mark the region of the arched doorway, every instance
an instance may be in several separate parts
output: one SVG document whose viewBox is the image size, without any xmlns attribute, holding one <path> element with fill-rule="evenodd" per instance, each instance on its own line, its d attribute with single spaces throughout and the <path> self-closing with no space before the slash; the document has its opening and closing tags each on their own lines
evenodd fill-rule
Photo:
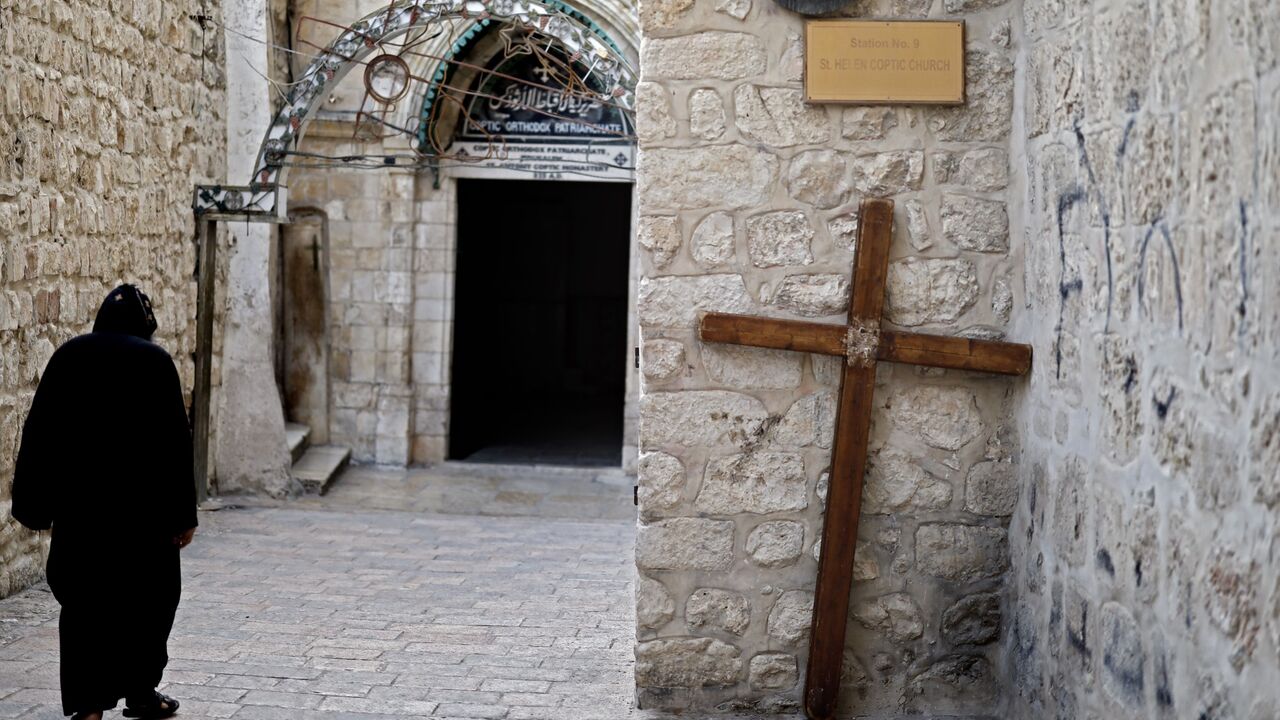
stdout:
<svg viewBox="0 0 1280 720">
<path fill-rule="evenodd" d="M 472 402 L 454 397 L 455 341 L 458 285 L 460 220 L 465 211 L 490 219 L 510 219 L 504 200 L 534 195 L 512 191 L 519 184 L 565 182 L 564 173 L 574 174 L 580 194 L 567 184 L 557 191 L 567 207 L 598 206 L 575 198 L 601 192 L 604 181 L 627 198 L 623 233 L 613 230 L 624 260 L 613 287 L 623 300 L 621 340 L 613 354 L 622 395 L 634 395 L 634 379 L 626 362 L 632 346 L 629 183 L 632 163 L 631 112 L 635 83 L 633 43 L 615 41 L 605 27 L 616 30 L 625 14 L 607 3 L 583 10 L 542 2 L 399 2 L 350 24 L 317 22 L 336 35 L 294 79 L 291 92 L 264 139 L 252 185 L 201 189 L 196 210 L 232 218 L 289 218 L 289 207 L 304 204 L 326 210 L 330 237 L 327 296 L 315 300 L 328 306 L 329 409 L 325 431 L 331 442 L 352 448 L 355 460 L 402 465 L 450 458 L 453 426 L 472 408 Z M 515 92 L 517 108 L 564 124 L 599 125 L 599 117 L 566 117 L 563 102 L 593 104 L 620 123 L 574 148 L 596 150 L 599 179 L 562 164 L 558 170 L 528 172 L 513 167 L 530 154 L 485 127 L 481 104 L 466 102 L 487 93 L 502 75 L 519 78 L 507 87 L 561 97 L 555 108 Z M 519 364 L 519 351 L 498 334 L 487 357 L 506 357 Z M 548 64 L 544 80 L 509 65 L 529 57 Z M 483 372 L 473 386 L 500 388 L 504 380 Z M 496 314 L 492 305 L 470 310 L 470 318 Z M 525 417 L 536 425 L 537 408 L 526 403 Z M 585 335 L 557 341 L 569 350 Z M 482 189 L 487 182 L 502 183 L 498 193 Z"/>
</svg>

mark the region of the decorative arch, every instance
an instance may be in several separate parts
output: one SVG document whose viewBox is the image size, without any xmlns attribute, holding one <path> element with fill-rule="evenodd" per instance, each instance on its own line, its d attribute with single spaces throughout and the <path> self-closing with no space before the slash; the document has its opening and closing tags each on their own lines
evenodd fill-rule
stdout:
<svg viewBox="0 0 1280 720">
<path fill-rule="evenodd" d="M 326 49 L 317 56 L 295 84 L 287 100 L 270 125 L 260 147 L 253 177 L 246 186 L 197 186 L 193 205 L 197 216 L 226 216 L 244 220 L 282 221 L 287 213 L 286 181 L 289 167 L 287 157 L 296 150 L 326 90 L 337 86 L 345 76 L 371 56 L 382 54 L 384 45 L 401 36 L 448 20 L 474 23 L 503 22 L 548 36 L 574 60 L 589 66 L 599 85 L 598 99 L 620 105 L 629 112 L 633 111 L 637 76 L 623 52 L 590 23 L 564 11 L 559 0 L 399 0 L 347 27 Z"/>
</svg>

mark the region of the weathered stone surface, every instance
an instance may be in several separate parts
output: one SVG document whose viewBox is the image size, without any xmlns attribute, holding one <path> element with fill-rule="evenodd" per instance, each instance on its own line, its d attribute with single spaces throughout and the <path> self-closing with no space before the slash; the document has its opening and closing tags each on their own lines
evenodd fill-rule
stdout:
<svg viewBox="0 0 1280 720">
<path fill-rule="evenodd" d="M 843 110 L 842 117 L 842 137 L 852 140 L 883 140 L 887 133 L 898 125 L 897 111 L 893 108 L 885 107 L 848 107 Z"/>
<path fill-rule="evenodd" d="M 822 447 L 830 447 L 834 430 L 835 398 L 833 393 L 822 392 L 808 395 L 794 402 L 774 428 L 771 437 L 777 445 L 787 447 L 805 447 L 815 445 Z"/>
<path fill-rule="evenodd" d="M 753 689 L 775 691 L 789 690 L 797 684 L 799 677 L 797 660 L 795 656 L 787 653 L 762 653 L 752 658 L 749 664 L 749 684 Z"/>
<path fill-rule="evenodd" d="M 674 616 L 675 607 L 673 599 L 664 585 L 660 582 L 642 575 L 638 577 L 636 588 L 636 619 L 639 626 L 644 628 L 655 629 L 660 627 L 670 621 Z"/>
<path fill-rule="evenodd" d="M 753 265 L 762 268 L 793 265 L 806 265 L 813 262 L 811 243 L 814 236 L 814 230 L 805 214 L 797 211 L 776 211 L 749 217 L 746 221 L 748 249 Z"/>
<path fill-rule="evenodd" d="M 857 156 L 851 163 L 852 169 L 852 179 L 854 188 L 865 195 L 876 197 L 884 197 L 921 188 L 923 180 L 924 156 L 923 151 L 914 151 L 904 150 L 862 155 Z"/>
<path fill-rule="evenodd" d="M 930 248 L 933 244 L 928 219 L 923 204 L 917 200 L 910 200 L 903 203 L 903 209 L 906 215 L 909 241 L 912 247 L 918 250 L 924 250 Z"/>
<path fill-rule="evenodd" d="M 732 263 L 736 257 L 735 242 L 735 228 L 733 216 L 724 212 L 716 212 L 710 214 L 698 223 L 693 232 L 691 240 L 691 254 L 698 264 L 705 267 L 714 267 Z"/>
<path fill-rule="evenodd" d="M 803 366 L 803 357 L 793 352 L 711 343 L 701 345 L 702 361 L 709 377 L 718 384 L 737 389 L 771 389 L 792 388 L 799 385 Z"/>
<path fill-rule="evenodd" d="M 636 545 L 637 565 L 646 570 L 695 570 L 706 571 L 727 569 L 733 563 L 734 522 L 694 518 L 674 518 L 640 525 L 637 531 Z"/>
<path fill-rule="evenodd" d="M 708 31 L 672 38 L 647 38 L 642 50 L 641 64 L 648 79 L 697 80 L 734 80 L 762 74 L 767 68 L 767 51 L 763 40 L 755 35 L 733 32 Z"/>
<path fill-rule="evenodd" d="M 966 102 L 964 106 L 929 108 L 927 125 L 938 139 L 948 141 L 999 141 L 1008 136 L 1011 128 L 1013 104 L 1013 63 L 1000 53 L 975 50 L 966 52 Z"/>
<path fill-rule="evenodd" d="M 739 20 L 744 20 L 749 13 L 752 6 L 752 0 L 716 0 L 716 11 L 722 13 Z"/>
<path fill-rule="evenodd" d="M 982 148 L 967 152 L 938 152 L 933 155 L 935 177 L 940 183 L 957 184 L 972 192 L 992 192 L 1004 189 L 1008 185 L 1009 173 L 1009 161 L 1007 153 L 1003 150 L 992 148 Z"/>
<path fill-rule="evenodd" d="M 994 593 L 977 593 L 960 599 L 945 611 L 942 617 L 941 631 L 944 639 L 954 645 L 982 645 L 994 641 L 1000 633 L 1001 615 L 999 594 Z"/>
<path fill-rule="evenodd" d="M 897 390 L 891 395 L 887 404 L 889 417 L 899 429 L 918 437 L 931 447 L 947 450 L 958 450 L 983 433 L 984 426 L 972 392 L 962 387 L 928 386 L 916 386 Z"/>
<path fill-rule="evenodd" d="M 724 105 L 720 96 L 715 90 L 708 88 L 698 88 L 691 92 L 688 98 L 690 131 L 696 137 L 709 141 L 716 140 L 723 136 L 726 130 L 726 117 Z"/>
<path fill-rule="evenodd" d="M 694 0 L 644 0 L 638 3 L 641 24 L 645 31 L 650 33 L 670 30 L 678 24 L 681 18 L 694 4 Z"/>
<path fill-rule="evenodd" d="M 638 499 L 643 512 L 651 512 L 670 509 L 677 506 L 681 501 L 686 481 L 686 472 L 683 464 L 678 458 L 665 453 L 653 452 L 640 455 L 638 463 Z"/>
<path fill-rule="evenodd" d="M 906 454 L 892 449 L 885 449 L 876 454 L 872 461 L 863 492 L 863 511 L 872 514 L 887 514 L 912 508 L 926 510 L 943 509 L 951 503 L 952 489 L 950 484 L 928 473 Z"/>
<path fill-rule="evenodd" d="M 919 638 L 923 634 L 924 626 L 918 606 L 908 593 L 894 593 L 887 595 L 855 602 L 851 610 L 852 616 L 865 627 L 883 634 L 893 642 L 902 643 Z"/>
<path fill-rule="evenodd" d="M 946 239 L 961 249 L 979 252 L 1004 253 L 1009 250 L 1009 221 L 1004 201 L 987 200 L 958 195 L 949 194 L 944 196 L 941 213 L 943 234 Z"/>
<path fill-rule="evenodd" d="M 734 208 L 755 207 L 763 204 L 778 173 L 779 161 L 771 154 L 741 145 L 720 145 L 694 148 L 641 148 L 639 160 L 639 197 L 642 208 L 669 209 L 696 209 L 723 205 Z"/>
<path fill-rule="evenodd" d="M 813 150 L 800 153 L 790 161 L 785 178 L 787 190 L 793 199 L 822 209 L 829 209 L 845 203 L 850 190 L 846 162 L 840 153 L 829 150 Z"/>
<path fill-rule="evenodd" d="M 999 693 L 995 676 L 988 660 L 979 656 L 952 655 L 941 659 L 909 682 L 904 694 L 906 710 L 911 713 L 927 712 L 932 714 L 953 715 L 983 714 L 988 712 L 997 699 Z"/>
<path fill-rule="evenodd" d="M 770 640 L 785 646 L 796 646 L 808 640 L 813 608 L 813 592 L 799 590 L 787 590 L 780 595 L 770 612 L 768 619 L 768 635 Z"/>
<path fill-rule="evenodd" d="M 677 130 L 676 123 L 672 115 L 671 99 L 667 90 L 657 83 L 643 82 L 638 85 L 636 91 L 636 133 L 641 142 L 652 142 L 675 136 Z"/>
<path fill-rule="evenodd" d="M 768 414 L 760 400 L 744 394 L 726 391 L 685 391 L 681 392 L 650 392 L 641 399 L 641 420 L 645 446 L 663 446 L 667 445 L 720 447 L 744 445 L 759 436 Z"/>
<path fill-rule="evenodd" d="M 841 314 L 847 311 L 849 300 L 849 280 L 844 274 L 803 274 L 789 275 L 784 278 L 772 300 L 772 304 L 796 314 L 808 317 L 818 317 Z"/>
<path fill-rule="evenodd" d="M 645 341 L 642 348 L 641 361 L 642 372 L 648 380 L 657 382 L 670 379 L 681 373 L 685 368 L 685 348 L 684 343 L 677 340 L 659 338 Z"/>
<path fill-rule="evenodd" d="M 978 284 L 975 265 L 967 260 L 939 259 L 911 259 L 890 263 L 887 281 L 886 311 L 889 319 L 897 325 L 916 326 L 931 323 L 947 323 L 956 321 L 976 302 L 978 295 Z"/>
<path fill-rule="evenodd" d="M 851 252 L 856 250 L 859 217 L 858 212 L 854 211 L 831 218 L 828 222 L 828 230 L 835 245 L 844 250 Z"/>
<path fill-rule="evenodd" d="M 1280 396 L 1271 396 L 1260 402 L 1252 419 L 1250 437 L 1250 464 L 1249 481 L 1255 500 L 1272 509 L 1280 505 L 1280 472 L 1276 472 L 1280 465 Z"/>
<path fill-rule="evenodd" d="M 975 465 L 969 472 L 966 480 L 965 509 L 976 514 L 999 516 L 1011 515 L 1015 509 L 1018 497 L 1017 483 L 1013 464 L 1006 462 L 987 461 Z"/>
<path fill-rule="evenodd" d="M 751 609 L 749 602 L 740 593 L 714 588 L 701 588 L 692 593 L 686 603 L 685 612 L 686 624 L 693 630 L 718 630 L 735 635 L 741 635 L 750 623 Z"/>
<path fill-rule="evenodd" d="M 853 580 L 858 581 L 865 581 L 877 579 L 880 575 L 880 568 L 871 543 L 860 540 L 856 543 Z M 817 549 L 817 543 L 815 543 L 815 552 Z"/>
<path fill-rule="evenodd" d="M 916 533 L 916 566 L 924 573 L 955 582 L 966 583 L 998 575 L 1006 570 L 1009 564 L 1008 543 L 1005 532 L 999 528 L 943 523 L 928 523 L 920 525 Z"/>
<path fill-rule="evenodd" d="M 692 688 L 731 685 L 740 681 L 742 670 L 741 651 L 732 645 L 712 638 L 673 638 L 639 642 L 636 648 L 636 681 L 641 686 L 657 688 Z"/>
<path fill-rule="evenodd" d="M 1132 614 L 1128 609 L 1116 602 L 1109 602 L 1102 605 L 1100 625 L 1102 652 L 1102 686 L 1111 697 L 1127 706 L 1140 706 L 1144 703 L 1146 682 L 1145 670 L 1146 656 L 1138 626 Z"/>
<path fill-rule="evenodd" d="M 649 327 L 695 327 L 702 313 L 714 311 L 718 312 L 745 313 L 752 308 L 753 304 L 740 275 L 723 274 L 688 277 L 668 277 L 646 278 L 641 281 L 637 306 L 640 323 Z"/>
<path fill-rule="evenodd" d="M 745 548 L 749 558 L 754 564 L 764 567 L 775 568 L 790 565 L 797 561 L 802 554 L 805 533 L 803 524 L 792 521 L 770 521 L 759 524 L 748 536 Z"/>
<path fill-rule="evenodd" d="M 755 513 L 759 514 L 807 508 L 807 487 L 802 456 L 794 453 L 753 452 L 711 459 L 708 463 L 702 486 L 695 501 L 695 507 L 699 512 L 717 514 Z"/>
<path fill-rule="evenodd" d="M 678 218 L 671 216 L 642 216 L 637 223 L 637 243 L 649 252 L 655 268 L 665 268 L 678 253 L 682 243 L 681 233 Z"/>
<path fill-rule="evenodd" d="M 1237 671 L 1241 671 L 1252 658 L 1258 642 L 1261 624 L 1257 610 L 1259 589 L 1261 584 L 1260 565 L 1255 561 L 1248 561 L 1238 558 L 1235 550 L 1216 548 L 1209 558 L 1208 577 L 1208 588 L 1205 599 L 1205 606 L 1209 620 L 1231 640 L 1231 651 L 1228 659 Z"/>
<path fill-rule="evenodd" d="M 830 121 L 825 107 L 805 104 L 802 91 L 794 88 L 765 87 L 745 84 L 736 89 L 734 99 L 737 114 L 735 118 L 738 129 L 744 136 L 773 147 L 787 147 L 800 144 L 818 144 L 827 142 L 831 134 Z"/>
</svg>

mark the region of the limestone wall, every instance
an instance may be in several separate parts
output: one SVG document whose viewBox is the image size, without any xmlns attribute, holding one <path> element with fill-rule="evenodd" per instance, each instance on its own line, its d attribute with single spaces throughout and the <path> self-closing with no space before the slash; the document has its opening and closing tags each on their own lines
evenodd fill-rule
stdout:
<svg viewBox="0 0 1280 720">
<path fill-rule="evenodd" d="M 701 344 L 694 329 L 700 311 L 714 310 L 844 322 L 859 200 L 868 196 L 893 197 L 897 203 L 886 315 L 891 326 L 1001 338 L 1009 321 L 1021 266 L 1020 251 L 1007 229 L 1008 137 L 1013 117 L 1017 9 L 1000 1 L 855 2 L 845 14 L 857 17 L 965 19 L 968 32 L 968 104 L 961 108 L 847 108 L 802 103 L 800 18 L 765 0 L 657 0 L 640 5 L 644 32 L 638 118 L 641 139 L 639 243 L 645 250 L 638 310 L 643 342 L 642 367 L 637 682 L 641 707 L 785 710 L 797 707 L 807 639 L 840 359 Z M 994 666 L 1002 622 L 1000 592 L 1008 560 L 1006 525 L 1016 497 L 1008 400 L 1019 382 L 964 373 L 881 366 L 877 381 L 871 471 L 867 479 L 846 661 L 845 711 L 874 716 L 995 714 L 1002 700 Z"/>
<path fill-rule="evenodd" d="M 8 519 L 9 489 L 20 430 L 41 372 L 57 345 L 89 329 L 102 297 L 122 280 L 140 284 L 154 300 L 160 327 L 156 340 L 176 357 L 186 389 L 191 388 L 195 339 L 194 224 L 189 201 L 195 183 L 222 180 L 225 143 L 222 38 L 214 25 L 203 31 L 189 16 L 205 11 L 216 17 L 220 3 L 195 0 L 120 3 L 103 0 L 0 1 L 0 73 L 4 78 L 0 107 L 0 512 L 0 596 L 23 588 L 43 572 L 42 539 Z"/>
<path fill-rule="evenodd" d="M 1280 504 L 1280 314 L 1280 267 L 1276 260 L 1280 214 L 1280 16 L 1274 2 L 1117 0 L 1084 4 L 1027 0 L 1023 14 L 1028 40 L 1020 55 L 1025 102 L 1019 111 L 1017 203 L 1025 205 L 1027 291 L 1014 320 L 1018 335 L 1034 339 L 1038 359 L 1027 392 L 1019 401 L 1022 490 L 1013 524 L 1011 602 L 1006 664 L 1016 696 L 1010 718 L 1273 718 L 1280 715 L 1280 575 L 1276 541 Z"/>
</svg>

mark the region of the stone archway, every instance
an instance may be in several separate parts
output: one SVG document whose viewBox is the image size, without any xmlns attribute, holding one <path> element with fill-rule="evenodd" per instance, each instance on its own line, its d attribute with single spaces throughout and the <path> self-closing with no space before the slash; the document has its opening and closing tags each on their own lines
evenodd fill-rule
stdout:
<svg viewBox="0 0 1280 720">
<path fill-rule="evenodd" d="M 343 28 L 335 39 L 320 51 L 292 85 L 283 106 L 273 114 L 264 99 L 269 89 L 254 73 L 241 72 L 228 105 L 229 177 L 248 177 L 246 185 L 198 185 L 193 204 L 197 217 L 209 222 L 225 220 L 232 238 L 222 358 L 222 384 L 216 408 L 204 408 L 216 427 L 215 467 L 220 490 L 245 490 L 278 494 L 291 491 L 282 411 L 274 405 L 274 359 L 270 346 L 271 329 L 269 264 L 271 236 L 265 223 L 288 222 L 288 179 L 291 162 L 318 108 L 344 77 L 381 55 L 394 54 L 397 39 L 445 23 L 470 25 L 501 23 L 527 29 L 552 42 L 568 56 L 590 68 L 601 99 L 632 111 L 637 80 L 631 63 L 639 43 L 635 19 L 626 20 L 625 4 L 616 0 L 584 0 L 591 7 L 586 14 L 572 12 L 556 0 L 400 0 Z M 436 72 L 428 58 L 409 61 L 414 90 L 397 106 L 411 112 L 420 105 Z M 256 17 L 262 0 L 232 0 L 227 16 Z M 626 51 L 604 38 L 592 19 L 625 31 Z M 413 157 L 392 165 L 407 170 L 424 167 Z M 252 136 L 261 139 L 255 154 L 248 154 Z M 243 55 L 229 50 L 228 57 Z"/>
</svg>

